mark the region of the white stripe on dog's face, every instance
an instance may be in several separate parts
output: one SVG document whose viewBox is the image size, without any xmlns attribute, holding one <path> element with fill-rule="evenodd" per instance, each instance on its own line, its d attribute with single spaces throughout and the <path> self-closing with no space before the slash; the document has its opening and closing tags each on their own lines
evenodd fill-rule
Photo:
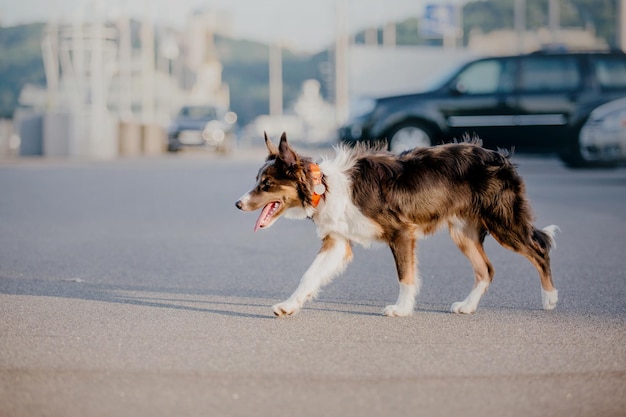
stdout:
<svg viewBox="0 0 626 417">
<path fill-rule="evenodd" d="M 249 207 L 250 193 L 248 192 L 240 197 L 236 204 L 238 208 L 239 208 L 244 211 L 250 211 Z"/>
<path fill-rule="evenodd" d="M 241 196 L 238 200 L 238 202 L 245 203 L 243 204 L 247 203 L 247 202 L 249 198 L 249 192 L 247 192 Z"/>
</svg>

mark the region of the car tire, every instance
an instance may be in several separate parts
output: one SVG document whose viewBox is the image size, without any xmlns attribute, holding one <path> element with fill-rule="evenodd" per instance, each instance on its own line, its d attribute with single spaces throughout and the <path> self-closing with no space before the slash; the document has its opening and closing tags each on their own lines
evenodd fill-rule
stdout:
<svg viewBox="0 0 626 417">
<path fill-rule="evenodd" d="M 579 168 L 584 167 L 585 163 L 584 159 L 580 151 L 578 141 L 577 139 L 574 143 L 567 146 L 559 152 L 559 157 L 566 166 L 570 168 Z"/>
<path fill-rule="evenodd" d="M 419 147 L 429 147 L 433 145 L 433 136 L 431 132 L 428 128 L 421 124 L 414 122 L 401 125 L 392 130 L 388 137 L 388 149 L 393 153 L 398 154 L 411 149 Z"/>
</svg>

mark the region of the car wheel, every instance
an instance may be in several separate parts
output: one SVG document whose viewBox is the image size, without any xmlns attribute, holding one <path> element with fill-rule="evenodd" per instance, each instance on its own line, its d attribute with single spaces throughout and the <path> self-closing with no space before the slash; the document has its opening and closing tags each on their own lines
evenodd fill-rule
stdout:
<svg viewBox="0 0 626 417">
<path fill-rule="evenodd" d="M 566 166 L 570 168 L 580 168 L 584 166 L 585 162 L 582 156 L 579 147 L 577 140 L 576 143 L 568 146 L 559 153 L 559 157 Z"/>
<path fill-rule="evenodd" d="M 432 136 L 428 129 L 420 125 L 414 124 L 407 124 L 395 129 L 389 137 L 389 150 L 393 153 L 400 153 L 418 147 L 428 147 L 432 145 Z"/>
</svg>

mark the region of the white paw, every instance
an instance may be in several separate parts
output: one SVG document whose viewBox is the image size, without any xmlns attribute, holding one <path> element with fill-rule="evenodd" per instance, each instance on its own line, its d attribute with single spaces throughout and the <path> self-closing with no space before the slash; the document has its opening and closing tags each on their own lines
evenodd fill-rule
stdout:
<svg viewBox="0 0 626 417">
<path fill-rule="evenodd" d="M 478 306 L 472 305 L 466 301 L 462 301 L 464 302 L 456 302 L 452 304 L 451 308 L 451 312 L 458 314 L 471 314 L 475 312 L 477 307 Z"/>
<path fill-rule="evenodd" d="M 383 311 L 383 315 L 391 317 L 402 317 L 411 316 L 413 313 L 413 306 L 408 307 L 399 305 L 397 303 L 393 305 L 389 305 L 385 307 Z"/>
<path fill-rule="evenodd" d="M 554 290 L 549 292 L 545 291 L 542 288 L 542 302 L 544 310 L 553 310 L 556 306 L 558 302 L 558 292 L 555 288 Z"/>
<path fill-rule="evenodd" d="M 272 308 L 274 314 L 278 317 L 284 317 L 294 315 L 301 309 L 301 305 L 296 301 L 292 300 L 288 300 L 281 303 L 275 304 Z"/>
</svg>

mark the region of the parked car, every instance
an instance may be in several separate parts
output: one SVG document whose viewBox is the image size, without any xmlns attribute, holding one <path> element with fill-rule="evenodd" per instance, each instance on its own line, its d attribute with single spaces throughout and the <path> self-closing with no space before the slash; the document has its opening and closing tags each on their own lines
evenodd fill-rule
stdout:
<svg viewBox="0 0 626 417">
<path fill-rule="evenodd" d="M 229 150 L 231 138 L 236 120 L 236 113 L 224 111 L 214 106 L 206 105 L 189 105 L 181 108 L 177 116 L 168 129 L 168 151 L 172 152 L 176 152 L 185 147 L 206 147 L 215 149 L 219 151 L 225 151 Z"/>
<path fill-rule="evenodd" d="M 609 102 L 594 109 L 580 131 L 580 152 L 583 159 L 587 162 L 604 166 L 608 165 L 613 166 L 621 163 L 626 162 L 626 98 Z"/>
<path fill-rule="evenodd" d="M 572 166 L 584 166 L 586 154 L 581 153 L 580 132 L 592 111 L 602 104 L 626 96 L 626 55 L 620 52 L 571 53 L 542 51 L 525 55 L 481 58 L 466 63 L 424 92 L 376 99 L 361 107 L 367 109 L 357 114 L 338 130 L 340 140 L 347 143 L 384 141 L 392 152 L 398 152 L 418 146 L 428 146 L 461 138 L 466 134 L 479 136 L 487 148 L 513 148 L 520 151 L 558 152 L 563 161 Z"/>
</svg>

